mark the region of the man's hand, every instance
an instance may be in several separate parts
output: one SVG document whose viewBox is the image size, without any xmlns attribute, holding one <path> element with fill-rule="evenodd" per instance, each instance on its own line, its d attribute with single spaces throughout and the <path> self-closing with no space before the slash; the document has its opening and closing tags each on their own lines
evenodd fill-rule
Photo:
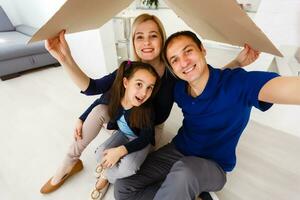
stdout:
<svg viewBox="0 0 300 200">
<path fill-rule="evenodd" d="M 244 48 L 238 55 L 238 56 L 229 63 L 222 68 L 223 69 L 227 68 L 232 69 L 233 69 L 246 66 L 253 63 L 255 61 L 256 61 L 259 56 L 260 52 L 258 51 L 257 51 L 247 44 L 246 45 L 245 43 Z"/>
<path fill-rule="evenodd" d="M 237 63 L 237 65 L 241 67 L 246 66 L 253 63 L 255 61 L 256 61 L 259 56 L 260 52 L 252 48 L 250 45 L 246 44 L 245 43 L 244 48 L 238 55 L 235 59 Z"/>
</svg>

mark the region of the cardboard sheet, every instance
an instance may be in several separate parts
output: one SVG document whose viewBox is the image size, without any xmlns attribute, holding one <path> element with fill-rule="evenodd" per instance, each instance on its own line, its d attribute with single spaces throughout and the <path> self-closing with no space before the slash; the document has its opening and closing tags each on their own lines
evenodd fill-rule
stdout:
<svg viewBox="0 0 300 200">
<path fill-rule="evenodd" d="M 56 36 L 61 30 L 66 29 L 66 33 L 72 33 L 94 29 L 96 29 L 100 27 L 121 11 L 127 7 L 132 3 L 132 0 L 67 0 L 63 6 L 55 13 L 53 17 L 34 34 L 29 43 L 42 40 Z"/>
<path fill-rule="evenodd" d="M 247 14 L 243 11 L 235 0 L 188 0 L 184 1 L 180 0 L 165 0 L 166 4 L 195 31 L 203 38 L 219 42 L 227 43 L 233 45 L 242 46 L 246 43 L 250 44 L 255 49 L 275 55 L 279 56 L 283 56 L 280 52 L 260 29 L 256 25 Z"/>
<path fill-rule="evenodd" d="M 235 0 L 165 0 L 166 4 L 194 30 L 203 38 L 207 39 L 239 46 L 243 46 L 245 42 L 249 44 L 255 49 L 275 55 L 282 56 L 280 52 L 260 29 L 255 24 L 239 6 Z M 66 29 L 67 33 L 71 33 L 99 28 L 101 26 L 118 13 L 127 7 L 132 3 L 132 0 L 68 0 L 54 16 L 34 35 L 30 41 L 31 42 L 42 40 L 53 37 L 62 29 Z"/>
</svg>

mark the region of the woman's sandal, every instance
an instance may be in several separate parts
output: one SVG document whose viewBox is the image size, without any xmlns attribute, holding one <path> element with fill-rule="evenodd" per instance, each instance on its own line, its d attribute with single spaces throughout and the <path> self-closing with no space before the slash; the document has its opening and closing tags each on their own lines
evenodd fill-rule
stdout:
<svg viewBox="0 0 300 200">
<path fill-rule="evenodd" d="M 44 184 L 40 191 L 43 194 L 47 194 L 56 190 L 65 182 L 68 178 L 77 173 L 83 169 L 83 165 L 81 160 L 79 159 L 73 167 L 70 172 L 64 175 L 60 182 L 54 185 L 51 184 L 52 177 Z"/>
</svg>

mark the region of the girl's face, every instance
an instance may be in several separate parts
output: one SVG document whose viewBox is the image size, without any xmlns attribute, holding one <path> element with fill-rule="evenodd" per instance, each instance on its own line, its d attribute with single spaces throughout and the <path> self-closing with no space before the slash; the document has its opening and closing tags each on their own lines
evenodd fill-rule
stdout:
<svg viewBox="0 0 300 200">
<path fill-rule="evenodd" d="M 143 104 L 151 95 L 155 85 L 156 81 L 156 77 L 154 76 L 148 71 L 144 69 L 140 69 L 136 71 L 132 77 L 128 79 L 124 77 L 123 80 L 123 84 L 125 88 L 125 92 L 124 97 L 122 100 L 122 104 L 126 109 L 130 109 L 134 106 L 139 106 Z"/>
<path fill-rule="evenodd" d="M 148 20 L 138 25 L 137 26 L 135 31 L 133 40 L 134 46 L 136 53 L 141 60 L 145 62 L 150 61 L 150 62 L 158 58 L 159 58 L 162 48 L 162 37 L 160 33 L 157 25 L 154 21 L 150 20 Z"/>
</svg>

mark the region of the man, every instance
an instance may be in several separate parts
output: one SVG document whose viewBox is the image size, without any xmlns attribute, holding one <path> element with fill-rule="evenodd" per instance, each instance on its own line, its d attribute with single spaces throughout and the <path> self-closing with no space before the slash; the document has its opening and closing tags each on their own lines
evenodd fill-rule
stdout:
<svg viewBox="0 0 300 200">
<path fill-rule="evenodd" d="M 164 51 L 164 57 L 172 72 L 180 79 L 176 84 L 174 91 L 175 101 L 182 110 L 184 117 L 182 126 L 171 143 L 150 154 L 136 175 L 117 181 L 115 185 L 115 199 L 173 199 L 194 199 L 203 191 L 217 191 L 222 189 L 226 182 L 226 172 L 232 171 L 236 163 L 235 150 L 240 136 L 248 122 L 251 110 L 253 106 L 263 111 L 269 109 L 273 103 L 300 104 L 300 77 L 279 77 L 277 73 L 263 72 L 247 72 L 240 68 L 233 70 L 228 69 L 222 70 L 216 69 L 208 65 L 205 58 L 206 52 L 200 41 L 195 34 L 189 31 L 182 31 L 172 35 L 166 40 Z"/>
</svg>

